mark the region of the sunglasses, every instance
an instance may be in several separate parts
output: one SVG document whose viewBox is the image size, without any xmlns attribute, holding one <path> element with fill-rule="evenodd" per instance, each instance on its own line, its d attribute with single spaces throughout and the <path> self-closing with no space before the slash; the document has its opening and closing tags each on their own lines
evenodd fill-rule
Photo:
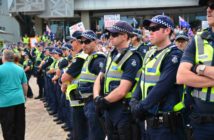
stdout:
<svg viewBox="0 0 214 140">
<path fill-rule="evenodd" d="M 209 4 L 208 2 L 208 7 L 213 10 L 214 10 L 214 2 L 210 2 Z"/>
<path fill-rule="evenodd" d="M 121 33 L 110 33 L 110 37 L 111 36 L 114 38 L 119 36 L 120 35 L 124 35 Z"/>
<path fill-rule="evenodd" d="M 152 32 L 156 32 L 157 31 L 161 29 L 159 28 L 166 28 L 166 27 L 158 25 L 154 26 L 152 26 L 148 27 L 148 30 Z"/>
<path fill-rule="evenodd" d="M 81 40 L 80 43 L 83 44 L 83 43 L 86 44 L 86 45 L 91 43 L 93 41 L 91 40 L 87 39 L 85 40 Z"/>
</svg>

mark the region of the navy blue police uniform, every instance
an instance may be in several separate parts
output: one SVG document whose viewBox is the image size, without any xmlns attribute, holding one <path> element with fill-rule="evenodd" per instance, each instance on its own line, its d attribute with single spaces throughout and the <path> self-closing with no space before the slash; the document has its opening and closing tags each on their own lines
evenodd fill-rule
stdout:
<svg viewBox="0 0 214 140">
<path fill-rule="evenodd" d="M 206 97 L 206 101 L 203 100 L 197 97 L 194 97 L 193 94 L 189 94 L 193 92 L 193 90 L 189 93 L 188 93 L 191 99 L 192 108 L 192 112 L 190 116 L 191 124 L 193 128 L 193 136 L 195 140 L 200 140 L 202 139 L 211 140 L 213 139 L 214 129 L 214 104 L 213 102 L 210 102 L 208 96 Z M 183 58 L 182 56 L 181 62 L 187 62 L 193 64 L 194 67 L 196 64 L 195 60 L 196 58 L 196 41 L 193 37 L 184 53 Z M 204 30 L 201 36 L 203 39 L 208 41 L 208 45 L 214 48 L 214 33 L 211 28 L 207 28 L 209 29 Z M 211 66 L 213 66 L 214 64 L 214 59 L 212 59 Z M 212 90 L 209 90 L 210 95 L 212 94 L 211 91 Z M 209 89 L 211 89 L 211 87 L 207 88 Z M 189 102 L 185 104 L 190 104 Z"/>
<path fill-rule="evenodd" d="M 163 49 L 159 50 L 154 46 L 146 55 L 144 59 L 142 75 L 141 76 L 141 81 L 138 85 L 133 95 L 132 99 L 130 103 L 132 112 L 135 117 L 142 121 L 146 120 L 147 126 L 146 133 L 144 132 L 145 126 L 140 126 L 144 128 L 142 128 L 142 139 L 153 140 L 180 140 L 184 139 L 184 134 L 182 116 L 180 112 L 174 112 L 174 106 L 181 101 L 181 92 L 184 86 L 175 84 L 177 71 L 181 57 L 182 57 L 182 52 L 174 44 L 170 44 Z M 159 24 L 168 23 L 163 26 L 171 28 L 168 22 L 168 16 L 156 16 L 152 18 L 152 22 Z"/>
</svg>

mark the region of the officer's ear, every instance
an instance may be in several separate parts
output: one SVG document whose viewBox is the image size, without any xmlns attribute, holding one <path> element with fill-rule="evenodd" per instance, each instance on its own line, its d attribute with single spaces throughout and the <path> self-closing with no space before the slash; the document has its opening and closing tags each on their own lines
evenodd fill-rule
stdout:
<svg viewBox="0 0 214 140">
<path fill-rule="evenodd" d="M 172 31 L 170 28 L 166 28 L 165 27 L 164 32 L 170 36 Z"/>
</svg>

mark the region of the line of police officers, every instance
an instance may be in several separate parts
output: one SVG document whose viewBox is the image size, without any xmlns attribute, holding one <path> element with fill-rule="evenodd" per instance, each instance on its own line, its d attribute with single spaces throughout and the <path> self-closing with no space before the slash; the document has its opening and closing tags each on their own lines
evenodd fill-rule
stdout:
<svg viewBox="0 0 214 140">
<path fill-rule="evenodd" d="M 106 136 L 110 140 L 176 140 L 191 139 L 200 140 L 204 139 L 209 140 L 213 138 L 214 125 L 213 106 L 214 95 L 213 84 L 213 50 L 214 4 L 214 0 L 209 0 L 203 3 L 207 5 L 207 19 L 211 28 L 199 33 L 193 38 L 182 56 L 183 52 L 170 40 L 174 27 L 172 20 L 168 17 L 164 15 L 158 15 L 148 20 L 144 20 L 143 25 L 146 29 L 150 31 L 150 45 L 141 42 L 140 38 L 142 37 L 139 30 L 133 29 L 127 22 L 121 21 L 117 22 L 108 30 L 110 37 L 110 44 L 115 47 L 106 54 L 99 51 L 97 47 L 98 43 L 96 34 L 90 30 L 83 32 L 78 31 L 74 32 L 69 40 L 69 44 L 64 45 L 61 49 L 52 47 L 44 47 L 40 45 L 32 51 L 30 55 L 26 53 L 25 64 L 26 64 L 25 71 L 31 69 L 31 64 L 29 56 L 35 56 L 35 64 L 37 80 L 40 90 L 39 97 L 44 97 L 46 107 L 50 114 L 56 117 L 55 121 L 59 124 L 64 123 L 63 127 L 66 131 L 70 131 L 67 139 L 76 140 L 103 140 Z M 180 34 L 176 39 L 177 45 L 188 40 L 187 36 Z M 193 133 L 187 133 L 186 127 L 191 125 Z M 190 121 L 188 117 L 191 112 Z"/>
</svg>

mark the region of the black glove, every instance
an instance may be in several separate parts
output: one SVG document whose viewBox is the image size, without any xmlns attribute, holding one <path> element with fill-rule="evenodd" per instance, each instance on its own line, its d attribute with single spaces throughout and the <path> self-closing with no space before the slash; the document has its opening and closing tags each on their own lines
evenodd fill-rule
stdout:
<svg viewBox="0 0 214 140">
<path fill-rule="evenodd" d="M 141 107 L 140 105 L 140 101 L 136 100 L 138 99 L 133 98 L 130 100 L 130 104 L 129 102 L 131 109 L 131 111 L 134 117 L 141 120 L 144 120 L 146 115 L 146 110 Z"/>
<path fill-rule="evenodd" d="M 102 109 L 100 110 L 104 109 L 107 109 L 110 104 L 104 97 L 98 96 L 94 99 L 94 102 L 97 109 Z"/>
</svg>

